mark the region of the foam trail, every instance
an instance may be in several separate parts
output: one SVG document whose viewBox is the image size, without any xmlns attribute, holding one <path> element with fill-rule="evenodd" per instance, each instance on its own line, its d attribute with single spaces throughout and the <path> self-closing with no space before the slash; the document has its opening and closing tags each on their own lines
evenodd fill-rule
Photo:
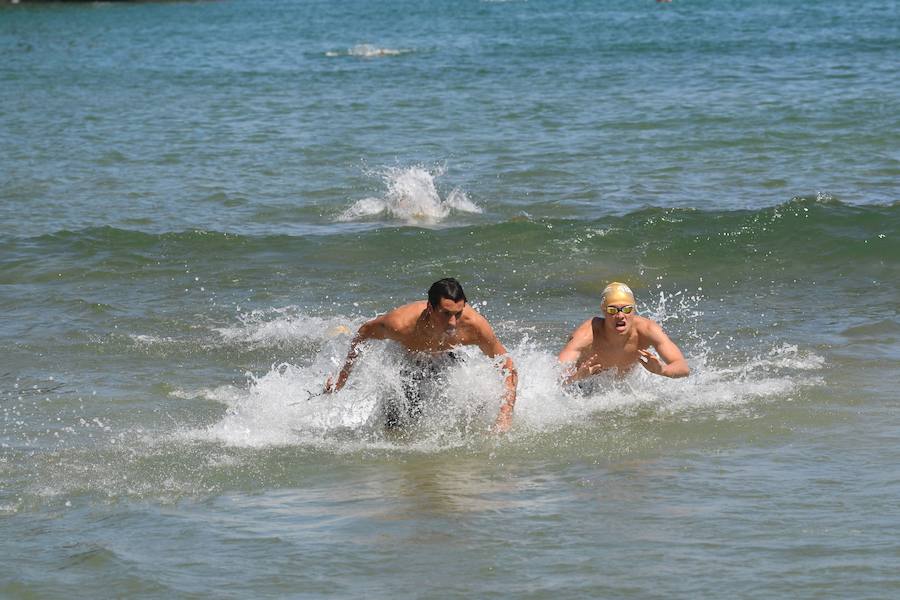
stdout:
<svg viewBox="0 0 900 600">
<path fill-rule="evenodd" d="M 464 347 L 455 352 L 461 359 L 444 369 L 427 399 L 421 421 L 398 437 L 385 431 L 382 407 L 388 401 L 403 401 L 403 370 L 409 359 L 404 351 L 391 342 L 370 342 L 364 346 L 347 386 L 339 394 L 320 394 L 326 377 L 339 369 L 346 352 L 349 333 L 330 338 L 323 333 L 320 349 L 309 365 L 275 364 L 267 373 L 249 380 L 246 388 L 227 386 L 197 393 L 228 405 L 226 415 L 208 427 L 181 433 L 188 438 L 220 442 L 232 446 L 310 445 L 340 452 L 387 447 L 429 452 L 480 443 L 489 437 L 488 431 L 496 416 L 502 394 L 502 376 L 494 364 L 475 347 Z M 525 436 L 589 423 L 610 411 L 665 416 L 677 415 L 689 419 L 731 419 L 767 401 L 782 401 L 803 387 L 822 382 L 815 372 L 824 367 L 824 359 L 786 344 L 737 365 L 719 367 L 710 362 L 705 352 L 689 354 L 693 374 L 686 379 L 672 380 L 653 375 L 638 366 L 622 378 L 606 373 L 584 384 L 566 389 L 561 388 L 554 349 L 547 349 L 526 337 L 510 349 L 519 373 L 519 387 L 512 436 Z"/>
<path fill-rule="evenodd" d="M 383 198 L 363 198 L 345 210 L 337 219 L 343 221 L 353 221 L 377 216 L 382 214 L 411 223 L 435 223 L 441 221 L 454 212 L 478 214 L 483 210 L 472 202 L 463 191 L 457 188 L 452 190 L 442 199 L 434 182 L 445 172 L 440 168 L 432 172 L 420 166 L 402 168 L 388 168 L 382 174 L 387 190 Z"/>
</svg>

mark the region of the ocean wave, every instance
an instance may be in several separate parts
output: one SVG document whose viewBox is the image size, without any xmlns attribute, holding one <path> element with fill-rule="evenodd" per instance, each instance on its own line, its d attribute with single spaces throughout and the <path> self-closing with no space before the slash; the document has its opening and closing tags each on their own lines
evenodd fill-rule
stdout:
<svg viewBox="0 0 900 600">
<path fill-rule="evenodd" d="M 900 203 L 859 205 L 844 203 L 827 194 L 820 193 L 810 196 L 799 196 L 779 204 L 752 210 L 707 210 L 696 208 L 666 208 L 646 207 L 626 214 L 592 219 L 543 218 L 520 214 L 506 220 L 479 224 L 479 232 L 490 238 L 493 229 L 504 235 L 517 230 L 560 228 L 586 238 L 599 237 L 615 240 L 617 236 L 631 236 L 639 232 L 652 233 L 658 231 L 688 239 L 740 238 L 770 232 L 772 237 L 788 240 L 805 231 L 824 234 L 823 244 L 833 240 L 834 234 L 858 232 L 862 239 L 895 241 L 900 219 Z M 300 234 L 250 234 L 237 232 L 197 229 L 157 232 L 104 225 L 79 229 L 64 229 L 36 236 L 0 238 L 0 249 L 22 252 L 31 249 L 42 250 L 89 251 L 152 248 L 162 243 L 175 250 L 182 246 L 202 245 L 209 248 L 250 247 L 270 248 L 280 242 L 301 241 L 308 237 L 307 232 Z M 457 187 L 441 196 L 436 181 L 446 173 L 443 167 L 428 168 L 418 165 L 407 167 L 392 167 L 373 173 L 383 180 L 386 190 L 382 196 L 363 198 L 342 211 L 339 221 L 362 219 L 383 214 L 402 220 L 427 222 L 444 218 L 453 211 L 480 215 L 484 210 L 469 199 L 466 192 Z M 323 236 L 335 239 L 345 235 L 358 240 L 358 233 L 336 228 Z M 468 223 L 463 229 L 471 230 Z"/>
<path fill-rule="evenodd" d="M 842 225 L 849 230 L 863 226 L 870 226 L 885 238 L 892 238 L 900 219 L 900 202 L 861 205 L 844 203 L 825 192 L 807 196 L 797 196 L 785 202 L 757 209 L 709 210 L 688 207 L 670 208 L 644 207 L 629 213 L 586 220 L 582 218 L 541 218 L 521 213 L 506 220 L 481 224 L 485 228 L 551 224 L 555 226 L 584 225 L 596 236 L 607 237 L 642 229 L 662 228 L 677 231 L 680 225 L 690 225 L 686 234 L 736 236 L 765 231 L 787 224 L 792 230 L 798 223 L 805 227 Z M 385 212 L 400 219 L 443 218 L 452 210 L 478 214 L 484 210 L 469 199 L 466 192 L 456 186 L 442 196 L 436 183 L 446 172 L 446 167 L 405 166 L 390 167 L 372 173 L 382 180 L 386 189 L 383 196 L 363 199 L 343 211 L 341 220 L 366 217 Z M 88 249 L 150 246 L 163 242 L 173 244 L 204 243 L 223 246 L 259 242 L 264 246 L 280 239 L 305 238 L 308 232 L 295 236 L 287 234 L 249 234 L 237 232 L 201 229 L 159 232 L 104 225 L 79 229 L 64 229 L 35 236 L 0 238 L 0 247 L 20 243 L 29 247 L 58 244 Z M 328 237 L 346 235 L 342 229 L 334 229 Z"/>
<path fill-rule="evenodd" d="M 639 272 L 656 273 L 680 285 L 699 274 L 712 285 L 755 279 L 828 283 L 837 272 L 869 283 L 896 281 L 898 263 L 891 258 L 900 254 L 900 206 L 855 206 L 825 196 L 798 198 L 765 209 L 728 211 L 647 208 L 624 215 L 585 220 L 514 216 L 502 221 L 471 218 L 482 211 L 458 188 L 443 193 L 436 183 L 443 171 L 409 167 L 389 169 L 382 173 L 386 191 L 379 197 L 365 198 L 342 210 L 336 221 L 361 223 L 378 218 L 390 223 L 431 228 L 430 236 L 413 238 L 382 223 L 367 229 L 348 230 L 335 222 L 332 232 L 321 236 L 297 235 L 257 235 L 195 230 L 161 234 L 106 227 L 60 232 L 31 238 L 0 240 L 0 283 L 27 283 L 71 280 L 115 282 L 156 277 L 179 282 L 188 268 L 240 285 L 234 266 L 276 261 L 326 261 L 338 255 L 346 268 L 366 268 L 387 276 L 437 243 L 449 251 L 448 260 L 476 261 L 499 282 L 513 271 L 543 273 L 551 286 L 565 274 L 569 288 L 582 280 L 616 276 L 643 277 Z"/>
</svg>

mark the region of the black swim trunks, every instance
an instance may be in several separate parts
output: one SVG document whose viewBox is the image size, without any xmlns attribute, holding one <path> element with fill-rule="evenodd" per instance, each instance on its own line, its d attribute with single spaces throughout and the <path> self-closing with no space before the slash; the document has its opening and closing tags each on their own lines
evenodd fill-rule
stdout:
<svg viewBox="0 0 900 600">
<path fill-rule="evenodd" d="M 390 398 L 383 404 L 384 422 L 386 428 L 396 428 L 410 425 L 420 419 L 423 412 L 425 399 L 433 396 L 439 392 L 447 369 L 459 361 L 459 357 L 451 351 L 434 355 L 420 353 L 410 353 L 408 363 L 401 368 L 400 376 L 403 393 L 401 398 Z"/>
</svg>

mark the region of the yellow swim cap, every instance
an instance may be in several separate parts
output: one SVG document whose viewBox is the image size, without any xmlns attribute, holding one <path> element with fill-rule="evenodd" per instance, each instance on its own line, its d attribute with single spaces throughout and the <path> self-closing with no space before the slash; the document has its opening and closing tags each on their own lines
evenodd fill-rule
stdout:
<svg viewBox="0 0 900 600">
<path fill-rule="evenodd" d="M 626 284 L 619 282 L 612 282 L 603 290 L 602 294 L 601 307 L 605 307 L 611 303 L 615 304 L 622 303 L 635 304 L 635 298 L 632 291 Z"/>
</svg>

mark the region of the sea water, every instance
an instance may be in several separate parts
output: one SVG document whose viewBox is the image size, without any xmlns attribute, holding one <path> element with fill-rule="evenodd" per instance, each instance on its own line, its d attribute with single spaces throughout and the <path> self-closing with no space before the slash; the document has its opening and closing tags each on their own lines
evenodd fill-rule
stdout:
<svg viewBox="0 0 900 600">
<path fill-rule="evenodd" d="M 223 2 L 47 4 L 0 7 L 0 526 L 0 597 L 99 597 L 890 598 L 900 595 L 900 469 L 900 325 L 898 4 L 894 1 L 816 2 L 310 2 L 236 0 Z M 417 426 L 396 433 L 382 427 L 381 406 L 402 393 L 403 350 L 386 342 L 368 343 L 342 393 L 322 396 L 323 382 L 340 368 L 356 327 L 399 304 L 422 299 L 430 283 L 454 275 L 510 352 L 520 376 L 513 429 L 505 437 L 489 433 L 503 389 L 496 365 L 471 347 L 443 374 Z M 641 314 L 659 321 L 691 362 L 689 378 L 669 381 L 638 368 L 623 377 L 602 376 L 578 389 L 562 389 L 555 357 L 573 328 L 598 312 L 599 292 L 612 279 L 633 287 Z"/>
</svg>

